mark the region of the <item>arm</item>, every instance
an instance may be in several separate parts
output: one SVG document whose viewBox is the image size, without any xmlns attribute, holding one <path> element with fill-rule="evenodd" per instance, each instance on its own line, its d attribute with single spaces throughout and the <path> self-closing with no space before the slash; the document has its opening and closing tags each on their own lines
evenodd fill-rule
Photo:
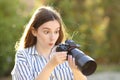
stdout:
<svg viewBox="0 0 120 80">
<path fill-rule="evenodd" d="M 51 58 L 50 60 L 40 73 L 36 79 L 37 80 L 48 80 L 52 72 L 57 65 L 63 63 L 66 59 L 67 53 L 65 52 L 56 52 Z"/>
<path fill-rule="evenodd" d="M 35 78 L 33 75 L 34 74 L 28 63 L 26 59 L 26 57 L 22 51 L 18 52 L 17 52 L 16 56 L 15 60 L 16 58 L 15 63 L 15 65 L 13 70 L 11 74 L 12 74 L 12 79 L 15 80 L 34 80 Z M 51 74 L 51 73 L 57 65 L 63 63 L 66 59 L 67 53 L 65 52 L 57 52 L 56 54 L 52 56 L 50 60 L 47 64 L 39 74 L 36 78 L 36 79 L 37 80 L 48 80 Z"/>
<path fill-rule="evenodd" d="M 48 80 L 50 76 L 52 71 L 54 70 L 55 66 L 54 64 L 53 66 L 51 62 L 50 62 L 48 63 L 47 64 L 40 73 L 36 79 L 37 80 Z"/>
<path fill-rule="evenodd" d="M 71 57 L 73 56 L 69 55 L 68 58 L 68 62 L 72 70 L 74 76 L 74 80 L 87 80 L 87 77 L 83 75 L 81 71 L 79 70 L 75 64 L 75 59 Z"/>
<path fill-rule="evenodd" d="M 32 70 L 29 66 L 25 56 L 24 55 L 22 51 L 21 52 L 17 52 L 16 54 L 15 61 L 15 65 L 11 73 L 12 75 L 12 80 L 32 80 L 35 78 L 31 75 L 33 75 L 33 71 Z"/>
<path fill-rule="evenodd" d="M 83 75 L 78 69 L 74 69 L 74 71 L 72 68 L 73 73 L 74 77 L 74 80 L 87 80 L 86 76 Z"/>
</svg>

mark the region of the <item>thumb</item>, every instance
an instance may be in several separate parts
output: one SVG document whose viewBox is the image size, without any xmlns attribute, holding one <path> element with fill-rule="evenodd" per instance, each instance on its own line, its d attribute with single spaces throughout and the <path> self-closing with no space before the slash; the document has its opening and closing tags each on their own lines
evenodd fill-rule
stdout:
<svg viewBox="0 0 120 80">
<path fill-rule="evenodd" d="M 56 52 L 56 50 L 57 46 L 54 46 L 51 51 L 50 55 L 50 59 Z"/>
</svg>

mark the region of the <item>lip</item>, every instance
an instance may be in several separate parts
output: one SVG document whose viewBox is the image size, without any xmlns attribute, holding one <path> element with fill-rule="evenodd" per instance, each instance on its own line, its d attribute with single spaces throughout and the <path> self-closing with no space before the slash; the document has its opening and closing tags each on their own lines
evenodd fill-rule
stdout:
<svg viewBox="0 0 120 80">
<path fill-rule="evenodd" d="M 49 43 L 50 46 L 54 45 L 52 44 L 54 43 Z"/>
</svg>

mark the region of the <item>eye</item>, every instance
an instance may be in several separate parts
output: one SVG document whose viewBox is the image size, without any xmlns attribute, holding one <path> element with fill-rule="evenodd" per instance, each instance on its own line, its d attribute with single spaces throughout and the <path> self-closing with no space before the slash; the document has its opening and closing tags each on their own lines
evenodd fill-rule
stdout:
<svg viewBox="0 0 120 80">
<path fill-rule="evenodd" d="M 42 32 L 44 32 L 44 34 L 49 34 L 49 31 L 46 30 Z"/>
<path fill-rule="evenodd" d="M 55 31 L 55 34 L 58 34 L 59 32 L 59 30 Z"/>
</svg>

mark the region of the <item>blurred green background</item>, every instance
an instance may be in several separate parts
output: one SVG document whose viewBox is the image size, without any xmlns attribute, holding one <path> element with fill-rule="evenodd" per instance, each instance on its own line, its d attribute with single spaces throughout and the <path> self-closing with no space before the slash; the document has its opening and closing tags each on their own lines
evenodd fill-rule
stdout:
<svg viewBox="0 0 120 80">
<path fill-rule="evenodd" d="M 81 45 L 80 49 L 86 53 L 88 55 L 95 59 L 98 65 L 97 72 L 108 70 L 116 71 L 120 71 L 119 66 L 120 68 L 120 26 L 120 4 L 119 6 L 120 0 L 11 0 L 13 1 L 7 0 L 0 0 L 0 77 L 9 76 L 14 64 L 15 49 L 14 48 L 15 43 L 19 40 L 23 32 L 25 26 L 29 20 L 35 9 L 42 5 L 48 5 L 52 6 L 60 12 L 63 20 L 67 28 L 67 31 L 71 37 L 70 38 L 74 40 L 77 43 Z"/>
</svg>

